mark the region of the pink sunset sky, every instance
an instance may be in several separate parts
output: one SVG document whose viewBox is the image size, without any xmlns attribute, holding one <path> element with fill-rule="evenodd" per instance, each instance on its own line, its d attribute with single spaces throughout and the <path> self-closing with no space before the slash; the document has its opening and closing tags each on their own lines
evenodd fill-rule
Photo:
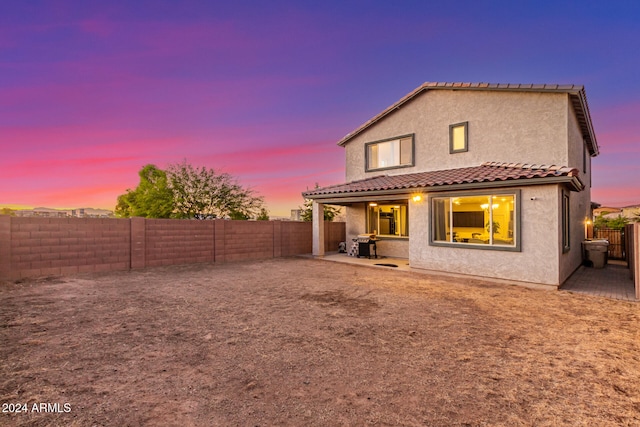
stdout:
<svg viewBox="0 0 640 427">
<path fill-rule="evenodd" d="M 640 204 L 640 55 L 640 6 L 634 2 L 617 2 L 615 8 L 601 2 L 537 2 L 526 5 L 505 1 L 479 6 L 476 1 L 432 2 L 275 1 L 271 2 L 145 1 L 86 2 L 82 1 L 9 1 L 0 3 L 0 206 L 88 207 L 113 209 L 118 195 L 138 185 L 138 171 L 149 162 L 160 167 L 183 161 L 229 173 L 264 197 L 271 216 L 285 216 L 304 202 L 300 193 L 318 183 L 322 186 L 344 182 L 344 152 L 335 142 L 425 81 L 584 84 L 601 153 L 593 162 L 593 201 L 609 206 Z"/>
</svg>

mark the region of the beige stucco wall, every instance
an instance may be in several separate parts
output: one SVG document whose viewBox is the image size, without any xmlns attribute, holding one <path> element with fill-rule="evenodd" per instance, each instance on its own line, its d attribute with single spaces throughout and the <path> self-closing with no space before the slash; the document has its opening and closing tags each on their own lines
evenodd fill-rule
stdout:
<svg viewBox="0 0 640 427">
<path fill-rule="evenodd" d="M 570 192 L 570 214 L 571 218 L 570 225 L 570 250 L 566 253 L 562 253 L 562 241 L 561 228 L 559 231 L 558 240 L 558 248 L 560 256 L 560 272 L 559 270 L 560 283 L 562 283 L 582 264 L 582 242 L 586 239 L 585 221 L 589 218 L 588 211 L 590 208 L 590 202 L 585 191 L 580 193 L 574 192 Z M 560 191 L 558 195 L 559 206 L 561 207 L 561 198 L 562 193 Z M 559 221 L 561 221 L 561 213 L 559 210 Z"/>
<path fill-rule="evenodd" d="M 581 243 L 584 238 L 584 221 L 589 214 L 591 172 L 590 157 L 585 172 L 583 168 L 584 141 L 568 94 L 549 93 L 433 90 L 423 93 L 366 130 L 346 144 L 346 182 L 383 174 L 394 175 L 415 172 L 477 166 L 487 161 L 527 163 L 568 166 L 580 169 L 580 178 L 587 187 L 583 192 L 570 192 L 571 232 L 571 250 L 564 254 L 562 250 L 561 207 L 562 188 L 559 184 L 521 187 L 521 252 L 485 250 L 457 247 L 429 246 L 430 219 L 427 198 L 419 202 L 409 201 L 410 241 L 383 241 L 378 244 L 379 254 L 397 257 L 409 257 L 411 267 L 559 286 L 564 282 L 582 263 Z M 415 167 L 365 172 L 365 143 L 415 133 Z M 468 152 L 449 154 L 449 125 L 468 121 Z M 347 242 L 365 230 L 365 203 L 347 208 Z"/>
<path fill-rule="evenodd" d="M 557 185 L 521 187 L 521 251 L 517 252 L 477 249 L 461 245 L 457 247 L 432 246 L 428 244 L 430 227 L 429 208 L 427 199 L 417 203 L 411 202 L 410 207 L 411 238 L 410 243 L 410 265 L 414 268 L 450 272 L 555 286 L 560 285 L 558 242 L 551 237 L 557 235 L 560 229 Z"/>
<path fill-rule="evenodd" d="M 384 238 L 377 243 L 377 251 L 379 256 L 383 256 L 397 258 L 404 258 L 409 259 L 409 239 L 403 238 L 405 239 L 384 239 Z"/>
<path fill-rule="evenodd" d="M 366 229 L 365 228 L 366 225 L 365 220 L 365 203 L 360 203 L 358 204 L 354 204 L 351 206 L 346 207 L 346 237 L 348 244 L 359 234 L 365 233 Z"/>
<path fill-rule="evenodd" d="M 568 139 L 569 143 L 567 147 L 569 160 L 567 165 L 575 168 L 579 170 L 581 179 L 587 187 L 591 187 L 591 168 L 592 158 L 589 152 L 587 145 L 584 140 L 575 112 L 571 104 L 568 105 L 567 115 Z"/>
<path fill-rule="evenodd" d="M 586 169 L 584 163 L 584 156 L 587 149 L 573 108 L 569 105 L 567 112 L 568 143 L 567 147 L 568 165 L 574 167 L 579 170 L 581 180 L 585 185 L 585 189 L 580 192 L 570 192 L 570 213 L 571 217 L 570 230 L 570 250 L 566 253 L 562 253 L 562 246 L 561 233 L 559 237 L 560 268 L 559 275 L 560 283 L 564 282 L 582 263 L 582 241 L 586 238 L 585 229 L 585 221 L 590 219 L 590 208 L 591 197 L 590 193 L 591 173 L 591 157 L 587 155 Z M 559 204 L 561 202 L 561 191 L 558 195 Z"/>
<path fill-rule="evenodd" d="M 413 172 L 475 166 L 488 161 L 567 165 L 569 161 L 567 148 L 564 143 L 567 139 L 570 104 L 568 94 L 476 91 L 431 90 L 423 93 L 363 132 L 346 144 L 346 181 L 383 174 L 393 175 Z M 365 143 L 415 132 L 415 167 L 392 169 L 365 173 Z M 468 121 L 469 152 L 449 154 L 449 125 Z"/>
</svg>

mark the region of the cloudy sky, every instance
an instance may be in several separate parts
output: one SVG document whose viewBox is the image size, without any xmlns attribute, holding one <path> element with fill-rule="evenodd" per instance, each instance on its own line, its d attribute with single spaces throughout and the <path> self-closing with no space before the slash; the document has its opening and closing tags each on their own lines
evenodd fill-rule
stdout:
<svg viewBox="0 0 640 427">
<path fill-rule="evenodd" d="M 160 167 L 183 161 L 232 174 L 264 197 L 272 216 L 285 216 L 303 202 L 300 193 L 318 182 L 321 186 L 344 182 L 344 152 L 335 142 L 425 81 L 584 84 L 602 155 L 593 159 L 593 201 L 614 207 L 640 203 L 640 1 L 615 1 L 336 1 L 37 1 L 5 0 L 0 7 L 0 205 L 114 208 L 117 196 L 137 184 L 140 167 L 152 163 Z"/>
</svg>

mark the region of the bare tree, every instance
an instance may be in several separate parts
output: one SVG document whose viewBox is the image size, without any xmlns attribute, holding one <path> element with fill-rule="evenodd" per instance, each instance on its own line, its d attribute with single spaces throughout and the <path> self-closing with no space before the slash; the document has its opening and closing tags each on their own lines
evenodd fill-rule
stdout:
<svg viewBox="0 0 640 427">
<path fill-rule="evenodd" d="M 247 219 L 257 216 L 263 204 L 263 197 L 256 196 L 252 190 L 242 187 L 233 176 L 227 173 L 217 173 L 212 169 L 204 167 L 196 168 L 185 162 L 170 165 L 167 170 L 169 186 L 173 193 L 174 217 L 181 218 L 192 218 L 198 215 L 207 217 Z"/>
</svg>

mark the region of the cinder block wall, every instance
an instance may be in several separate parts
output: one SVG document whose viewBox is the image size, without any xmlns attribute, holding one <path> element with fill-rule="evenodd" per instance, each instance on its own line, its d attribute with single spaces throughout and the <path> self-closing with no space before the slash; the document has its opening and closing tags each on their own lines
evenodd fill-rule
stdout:
<svg viewBox="0 0 640 427">
<path fill-rule="evenodd" d="M 28 218 L 4 216 L 0 215 L 0 279 L 16 279 L 28 277 L 71 274 L 85 272 L 124 270 L 166 265 L 249 260 L 279 257 L 310 253 L 312 245 L 312 225 L 306 222 L 270 221 L 231 221 L 225 220 L 203 221 L 134 218 L 126 219 L 62 218 Z M 325 224 L 325 251 L 337 250 L 338 242 L 345 240 L 345 223 L 330 223 Z"/>
<path fill-rule="evenodd" d="M 274 224 L 270 221 L 251 222 L 245 221 L 227 221 L 225 229 L 224 249 L 225 261 L 232 261 L 258 259 L 270 258 L 274 257 Z"/>
<path fill-rule="evenodd" d="M 339 243 L 345 241 L 346 237 L 346 223 L 342 222 L 327 222 L 324 227 L 325 235 L 325 251 L 337 251 Z"/>
<path fill-rule="evenodd" d="M 199 221 L 160 219 L 145 219 L 146 230 L 145 254 L 146 266 L 160 266 L 174 264 L 184 264 L 210 262 L 214 262 L 214 226 L 213 221 Z"/>
<path fill-rule="evenodd" d="M 309 222 L 288 222 L 282 224 L 282 245 L 283 251 L 282 256 L 289 256 L 301 253 L 312 253 L 312 224 Z"/>
<path fill-rule="evenodd" d="M 635 291 L 635 297 L 640 300 L 640 223 L 634 223 L 625 225 L 625 246 L 626 254 L 630 271 L 630 278 L 634 281 Z"/>
<path fill-rule="evenodd" d="M 0 277 L 17 278 L 32 276 L 61 275 L 88 272 L 116 270 L 125 270 L 130 268 L 130 222 L 106 219 L 56 218 L 26 218 L 2 216 L 0 220 L 0 229 L 1 249 Z"/>
</svg>

